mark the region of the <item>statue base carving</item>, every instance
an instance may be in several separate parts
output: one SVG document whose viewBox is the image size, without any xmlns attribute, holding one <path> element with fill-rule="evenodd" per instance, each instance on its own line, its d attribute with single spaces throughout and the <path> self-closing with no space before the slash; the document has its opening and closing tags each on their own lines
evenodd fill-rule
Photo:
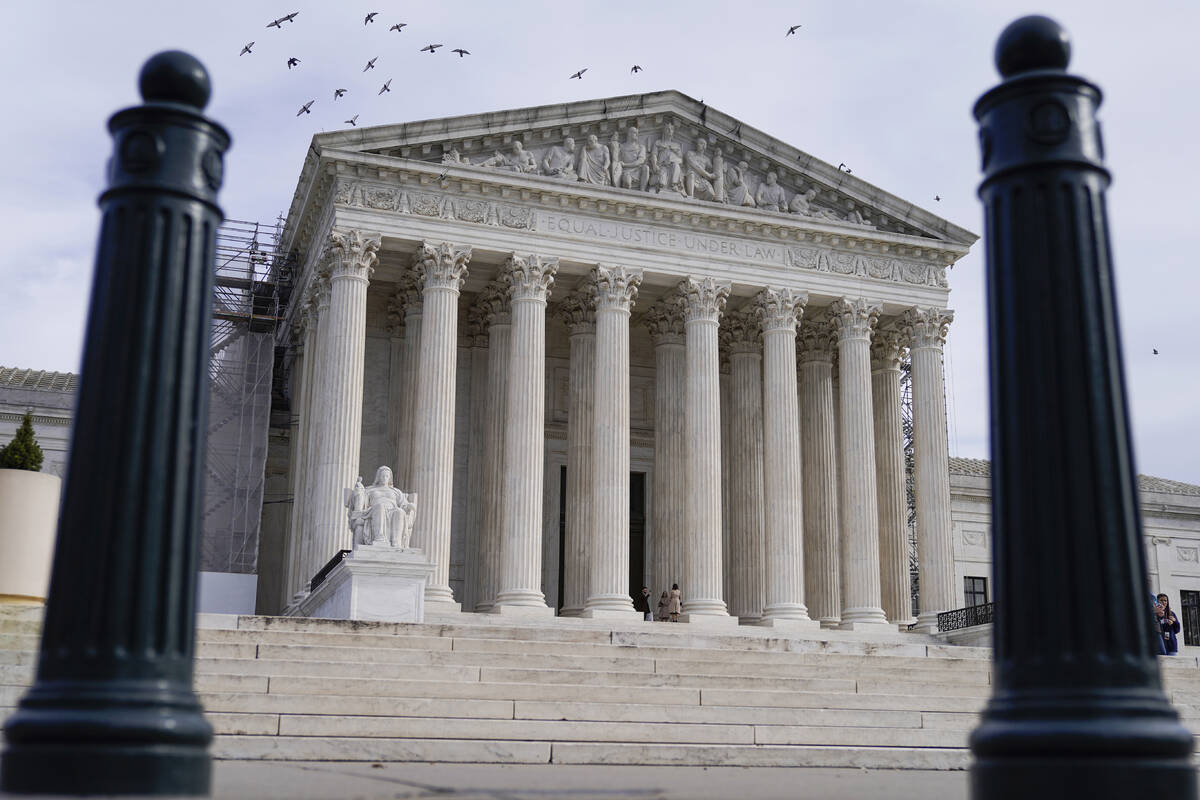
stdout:
<svg viewBox="0 0 1200 800">
<path fill-rule="evenodd" d="M 339 562 L 298 606 L 296 616 L 319 618 L 395 622 L 423 622 L 425 614 L 424 596 L 426 587 L 432 579 L 434 566 L 418 548 L 399 548 L 383 545 L 359 544 Z"/>
</svg>

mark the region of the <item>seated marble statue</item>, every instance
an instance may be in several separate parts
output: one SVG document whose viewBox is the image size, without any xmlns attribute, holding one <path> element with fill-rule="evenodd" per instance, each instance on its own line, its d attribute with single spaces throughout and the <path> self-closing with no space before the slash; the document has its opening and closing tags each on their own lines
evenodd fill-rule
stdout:
<svg viewBox="0 0 1200 800">
<path fill-rule="evenodd" d="M 381 466 L 377 471 L 373 485 L 364 487 L 360 476 L 353 488 L 345 491 L 344 505 L 348 508 L 348 522 L 353 535 L 353 544 L 380 545 L 402 548 L 408 548 L 416 515 L 416 494 L 403 492 L 393 486 L 393 476 L 390 467 Z"/>
<path fill-rule="evenodd" d="M 712 161 L 707 154 L 707 143 L 703 138 L 696 141 L 695 149 L 684 155 L 685 174 L 684 181 L 685 192 L 688 197 L 707 200 L 715 200 L 716 196 L 713 182 L 715 177 L 712 171 Z"/>
<path fill-rule="evenodd" d="M 574 138 L 566 137 L 561 146 L 553 146 L 547 154 L 542 163 L 543 174 L 552 177 L 570 181 L 576 181 L 578 177 L 575 169 L 576 149 Z"/>
<path fill-rule="evenodd" d="M 608 147 L 599 144 L 597 136 L 593 134 L 588 136 L 587 143 L 580 158 L 578 170 L 580 180 L 584 182 L 601 185 L 608 185 L 612 182 L 610 177 L 611 155 Z"/>
<path fill-rule="evenodd" d="M 871 224 L 868 220 L 857 208 L 852 200 L 847 200 L 847 206 L 848 210 L 847 214 L 846 221 L 852 224 L 859 225 L 865 225 L 869 226 Z"/>
<path fill-rule="evenodd" d="M 811 188 L 804 192 L 798 192 L 792 199 L 788 207 L 788 212 L 809 216 L 815 216 L 815 211 L 811 204 L 817 193 L 816 188 Z"/>
<path fill-rule="evenodd" d="M 531 152 L 524 149 L 523 143 L 519 140 L 514 140 L 510 153 L 497 152 L 479 164 L 479 166 L 490 167 L 508 171 L 537 174 L 538 170 L 536 159 Z"/>
<path fill-rule="evenodd" d="M 775 172 L 769 172 L 765 183 L 760 186 L 755 198 L 758 208 L 763 210 L 781 212 L 787 207 L 786 197 L 783 187 L 777 183 L 777 176 Z"/>
<path fill-rule="evenodd" d="M 443 154 L 441 161 L 442 164 L 450 164 L 454 165 L 459 164 L 469 164 L 470 161 L 462 156 L 456 148 L 452 148 L 448 153 Z"/>
<path fill-rule="evenodd" d="M 756 203 L 754 193 L 750 190 L 747 180 L 749 167 L 748 162 L 742 160 L 735 166 L 728 167 L 726 177 L 726 202 L 736 206 L 754 207 Z"/>
<path fill-rule="evenodd" d="M 650 174 L 650 168 L 647 162 L 648 155 L 646 147 L 638 140 L 638 127 L 630 126 L 627 130 L 626 142 L 618 147 L 612 164 L 613 184 L 621 188 L 631 189 L 635 188 L 645 191 L 648 185 Z"/>
<path fill-rule="evenodd" d="M 670 193 L 683 194 L 683 158 L 681 145 L 674 140 L 674 124 L 667 123 L 663 135 L 655 143 L 651 153 L 651 168 L 655 176 L 657 191 L 661 193 Z"/>
</svg>

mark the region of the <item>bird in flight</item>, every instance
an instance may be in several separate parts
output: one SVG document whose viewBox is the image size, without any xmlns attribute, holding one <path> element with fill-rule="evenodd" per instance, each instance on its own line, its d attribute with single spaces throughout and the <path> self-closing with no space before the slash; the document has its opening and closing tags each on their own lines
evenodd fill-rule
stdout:
<svg viewBox="0 0 1200 800">
<path fill-rule="evenodd" d="M 296 114 L 297 117 L 303 114 L 311 114 L 310 108 L 316 100 L 310 100 L 302 106 L 300 110 Z"/>
<path fill-rule="evenodd" d="M 470 55 L 470 52 L 462 48 L 458 48 L 450 51 L 458 54 L 460 58 L 466 55 Z"/>
<path fill-rule="evenodd" d="M 403 32 L 403 28 L 407 26 L 407 23 L 398 23 L 393 25 L 389 28 L 389 32 L 392 31 Z"/>
<path fill-rule="evenodd" d="M 389 78 L 382 86 L 377 95 L 381 95 L 385 92 L 390 92 L 390 86 L 391 78 Z"/>
<path fill-rule="evenodd" d="M 790 36 L 795 34 L 795 32 L 803 25 L 792 25 L 788 30 L 785 36 Z"/>
<path fill-rule="evenodd" d="M 447 179 L 448 175 L 446 171 L 443 171 L 438 177 L 438 181 L 444 181 Z"/>
<path fill-rule="evenodd" d="M 839 171 L 842 171 L 848 174 L 852 173 L 851 169 L 843 163 L 840 163 L 838 167 Z"/>
<path fill-rule="evenodd" d="M 300 60 L 294 57 L 288 58 L 287 65 L 289 70 L 300 63 Z"/>
<path fill-rule="evenodd" d="M 256 43 L 252 41 L 244 46 L 238 56 L 244 55 L 248 53 L 252 53 L 251 49 L 254 45 Z"/>
<path fill-rule="evenodd" d="M 939 195 L 935 195 L 935 201 L 939 201 L 940 203 L 940 199 L 941 199 Z"/>
<path fill-rule="evenodd" d="M 583 74 L 587 71 L 587 68 L 584 68 L 575 73 L 570 76 L 570 79 L 582 79 Z"/>
<path fill-rule="evenodd" d="M 356 127 L 356 121 L 359 115 L 357 114 L 351 118 L 344 121 L 345 123 Z"/>
<path fill-rule="evenodd" d="M 419 51 L 423 52 L 429 51 L 431 54 L 435 53 L 436 49 L 443 46 L 442 44 L 429 44 Z"/>
<path fill-rule="evenodd" d="M 364 72 L 375 67 L 375 63 L 378 57 L 374 57 L 368 61 L 366 65 L 363 70 Z"/>
<path fill-rule="evenodd" d="M 335 89 L 334 98 L 335 101 L 345 94 L 348 90 L 344 88 Z"/>
<path fill-rule="evenodd" d="M 299 12 L 294 12 L 292 13 L 276 19 L 267 25 L 266 27 L 276 27 L 282 30 L 282 23 L 294 21 Z"/>
<path fill-rule="evenodd" d="M 364 19 L 364 25 L 375 22 L 374 18 L 378 15 L 379 12 L 369 12 Z"/>
<path fill-rule="evenodd" d="M 1152 349 L 1152 353 L 1155 355 L 1158 355 L 1159 353 L 1160 352 L 1156 349 Z"/>
<path fill-rule="evenodd" d="M 635 74 L 643 70 L 643 68 L 636 64 L 631 67 L 630 73 Z"/>
</svg>

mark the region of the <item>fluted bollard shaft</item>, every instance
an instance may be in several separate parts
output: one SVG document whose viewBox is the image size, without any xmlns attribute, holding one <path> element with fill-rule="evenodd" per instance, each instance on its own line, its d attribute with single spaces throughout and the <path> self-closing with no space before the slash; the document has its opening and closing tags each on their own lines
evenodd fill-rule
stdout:
<svg viewBox="0 0 1200 800">
<path fill-rule="evenodd" d="M 547 607 L 541 587 L 542 567 L 542 511 L 544 468 L 545 390 L 545 322 L 547 298 L 558 267 L 558 259 L 512 255 L 503 267 L 510 288 L 512 324 L 507 411 L 507 434 L 504 464 L 505 495 L 500 584 L 493 612 L 553 614 L 553 610 Z"/>
<path fill-rule="evenodd" d="M 647 311 L 643 319 L 649 330 L 655 347 L 655 448 L 653 481 L 651 590 L 653 607 L 663 591 L 684 580 L 686 537 L 686 462 L 684 402 L 686 374 L 686 354 L 682 295 L 673 293 L 655 302 Z"/>
<path fill-rule="evenodd" d="M 753 309 L 725 315 L 724 323 L 730 356 L 730 403 L 725 412 L 729 427 L 728 440 L 730 469 L 723 477 L 731 496 L 738 499 L 728 510 L 728 557 L 724 562 L 728 578 L 728 611 L 741 622 L 755 622 L 761 617 L 765 600 L 764 530 L 763 351 L 760 323 Z"/>
<path fill-rule="evenodd" d="M 594 537 L 593 482 L 594 418 L 596 354 L 595 295 L 594 283 L 586 282 L 563 301 L 557 312 L 569 329 L 569 402 L 567 428 L 567 471 L 565 537 L 563 563 L 563 606 L 558 613 L 563 616 L 580 616 L 588 596 L 590 546 Z"/>
<path fill-rule="evenodd" d="M 209 384 L 207 376 L 216 229 L 223 216 L 216 202 L 229 135 L 200 113 L 211 94 L 206 70 L 194 57 L 174 50 L 150 58 L 141 71 L 140 88 L 145 104 L 118 112 L 108 121 L 115 149 L 101 203 L 102 218 L 71 449 L 35 681 L 5 725 L 6 748 L 0 758 L 0 791 L 15 793 L 208 795 L 212 731 L 192 690 L 197 546 L 200 529 Z"/>
<path fill-rule="evenodd" d="M 1105 203 L 1109 174 L 1104 167 L 1096 113 L 1102 95 L 1095 85 L 1065 72 L 1071 50 L 1064 30 L 1046 17 L 1026 17 L 1011 24 L 999 38 L 995 60 L 1004 80 L 976 102 L 985 177 L 980 187 L 986 221 L 995 602 L 993 694 L 970 741 L 974 757 L 970 789 L 973 798 L 1058 798 L 1196 797 L 1197 785 L 1190 755 L 1194 743 L 1162 691 L 1153 622 L 1123 377 Z"/>
<path fill-rule="evenodd" d="M 719 321 L 731 286 L 710 278 L 688 278 L 679 285 L 684 297 L 687 357 L 686 398 L 687 471 L 688 487 L 687 520 L 686 581 L 681 587 L 686 621 L 702 623 L 734 620 L 728 613 L 722 594 L 723 565 L 721 527 L 722 512 L 721 427 L 719 375 L 718 329 Z"/>
<path fill-rule="evenodd" d="M 501 547 L 505 497 L 503 476 L 506 433 L 509 362 L 511 346 L 511 318 L 507 286 L 501 283 L 492 283 L 482 291 L 478 303 L 488 323 L 489 338 L 487 380 L 489 402 L 485 414 L 482 521 L 480 535 L 480 564 L 478 597 L 474 611 L 487 612 L 493 607 L 499 586 Z"/>
<path fill-rule="evenodd" d="M 806 319 L 798 335 L 802 426 L 802 492 L 803 496 L 806 604 L 811 618 L 818 620 L 823 627 L 834 627 L 840 623 L 841 605 L 837 457 L 832 365 L 835 336 L 827 319 L 812 321 Z"/>
<path fill-rule="evenodd" d="M 472 250 L 468 247 L 425 242 L 418 251 L 415 264 L 423 294 L 423 311 L 409 481 L 418 501 L 412 544 L 422 549 L 434 565 L 434 576 L 425 593 L 425 602 L 440 604 L 445 608 L 457 607 L 449 582 L 450 532 L 453 483 L 453 453 L 456 386 L 458 298 Z"/>
<path fill-rule="evenodd" d="M 875 463 L 877 490 L 882 608 L 891 623 L 907 625 L 912 621 L 904 441 L 902 419 L 901 358 L 903 349 L 901 335 L 895 330 L 876 331 L 872 344 L 872 395 L 875 441 Z M 922 579 L 921 592 L 924 601 L 926 585 Z M 945 478 L 948 482 L 948 464 Z M 947 515 L 949 509 L 947 492 Z"/>
</svg>

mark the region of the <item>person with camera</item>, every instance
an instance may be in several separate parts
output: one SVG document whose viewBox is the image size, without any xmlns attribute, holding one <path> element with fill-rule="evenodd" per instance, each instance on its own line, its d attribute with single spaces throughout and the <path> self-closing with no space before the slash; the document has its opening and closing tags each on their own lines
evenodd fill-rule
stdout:
<svg viewBox="0 0 1200 800">
<path fill-rule="evenodd" d="M 1176 655 L 1178 651 L 1177 635 L 1182 628 L 1174 612 L 1170 609 L 1168 595 L 1160 593 L 1156 599 L 1155 612 L 1165 653 L 1169 655 Z"/>
</svg>

